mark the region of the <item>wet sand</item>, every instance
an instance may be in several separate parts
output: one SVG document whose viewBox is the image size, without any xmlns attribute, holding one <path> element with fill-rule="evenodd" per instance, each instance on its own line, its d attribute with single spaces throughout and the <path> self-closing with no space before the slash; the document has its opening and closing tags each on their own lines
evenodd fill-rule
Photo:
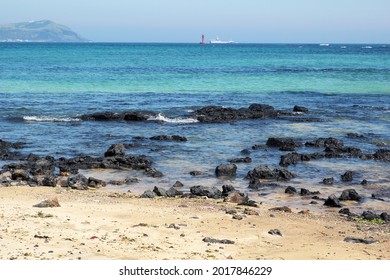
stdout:
<svg viewBox="0 0 390 280">
<path fill-rule="evenodd" d="M 381 224 L 351 221 L 337 213 L 338 209 L 319 212 L 299 213 L 302 209 L 292 208 L 293 213 L 276 212 L 268 210 L 274 205 L 263 204 L 256 208 L 204 198 L 173 198 L 139 199 L 136 194 L 118 192 L 111 190 L 100 190 L 78 191 L 46 187 L 1 187 L 0 192 L 0 259 L 31 259 L 35 260 L 48 259 L 80 259 L 85 260 L 104 259 L 117 260 L 121 259 L 158 260 L 168 259 L 197 260 L 217 259 L 254 260 L 258 259 L 277 260 L 325 260 L 329 259 L 344 260 L 390 260 L 390 224 Z M 57 197 L 61 207 L 53 208 L 37 208 L 32 206 L 42 201 Z M 371 244 L 361 244 L 345 242 L 345 237 L 370 238 L 379 242 Z M 206 237 L 234 241 L 234 244 L 209 243 L 202 241 Z M 226 210 L 236 210 L 239 215 L 244 216 L 242 220 L 233 219 L 231 214 L 226 214 Z M 268 234 L 271 229 L 279 229 L 283 236 Z M 245 207 L 251 210 L 244 215 Z"/>
</svg>

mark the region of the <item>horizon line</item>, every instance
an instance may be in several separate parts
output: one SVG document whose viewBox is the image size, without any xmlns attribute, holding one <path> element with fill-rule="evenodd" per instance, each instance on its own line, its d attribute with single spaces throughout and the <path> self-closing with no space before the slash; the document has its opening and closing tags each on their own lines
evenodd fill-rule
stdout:
<svg viewBox="0 0 390 280">
<path fill-rule="evenodd" d="M 197 44 L 202 45 L 201 42 L 174 42 L 144 41 L 97 41 L 75 42 L 68 42 L 54 41 L 50 42 L 38 41 L 0 41 L 0 43 L 30 43 L 43 44 L 47 43 L 66 44 L 102 44 L 106 43 L 113 44 L 169 44 Z M 246 45 L 253 44 L 272 44 L 287 45 L 285 44 L 294 45 L 322 45 L 320 44 L 327 45 L 363 45 L 367 44 L 376 45 L 390 45 L 390 42 L 386 43 L 382 42 L 233 42 L 235 43 L 219 44 L 207 43 L 203 45 L 233 45 L 248 44 Z"/>
</svg>

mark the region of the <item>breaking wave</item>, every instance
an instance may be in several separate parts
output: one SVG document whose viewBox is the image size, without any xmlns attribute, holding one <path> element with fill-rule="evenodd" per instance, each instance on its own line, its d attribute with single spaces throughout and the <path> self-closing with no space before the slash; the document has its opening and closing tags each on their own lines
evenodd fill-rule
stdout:
<svg viewBox="0 0 390 280">
<path fill-rule="evenodd" d="M 149 121 L 160 121 L 170 123 L 183 123 L 181 124 L 188 123 L 195 123 L 200 122 L 196 119 L 192 118 L 179 118 L 181 117 L 175 118 L 170 118 L 165 116 L 160 113 L 156 116 L 153 116 L 148 118 Z"/>
<path fill-rule="evenodd" d="M 67 117 L 61 118 L 52 117 L 44 116 L 24 116 L 23 119 L 24 121 L 33 122 L 78 122 L 82 120 L 78 118 L 71 118 Z"/>
</svg>

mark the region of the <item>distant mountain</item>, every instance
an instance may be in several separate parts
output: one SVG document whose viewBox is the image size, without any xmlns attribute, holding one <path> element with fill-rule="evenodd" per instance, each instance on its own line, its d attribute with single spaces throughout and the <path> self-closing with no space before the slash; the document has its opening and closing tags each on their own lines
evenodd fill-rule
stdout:
<svg viewBox="0 0 390 280">
<path fill-rule="evenodd" d="M 87 42 L 88 40 L 80 36 L 69 28 L 67 27 L 48 20 L 41 20 L 39 21 L 34 21 L 18 23 L 0 25 L 0 42 Z"/>
</svg>

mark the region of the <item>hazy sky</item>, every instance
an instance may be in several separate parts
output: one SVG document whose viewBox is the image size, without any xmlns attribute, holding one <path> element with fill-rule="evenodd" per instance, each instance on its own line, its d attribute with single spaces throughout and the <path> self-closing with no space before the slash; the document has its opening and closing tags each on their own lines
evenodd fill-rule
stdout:
<svg viewBox="0 0 390 280">
<path fill-rule="evenodd" d="M 207 40 L 218 36 L 222 39 L 232 39 L 239 42 L 280 43 L 334 42 L 345 43 L 390 43 L 390 0 L 201 0 L 40 0 L 0 0 L 0 24 L 33 20 L 48 19 L 68 26 L 81 35 L 93 41 L 150 42 L 198 42 L 203 32 Z"/>
</svg>

